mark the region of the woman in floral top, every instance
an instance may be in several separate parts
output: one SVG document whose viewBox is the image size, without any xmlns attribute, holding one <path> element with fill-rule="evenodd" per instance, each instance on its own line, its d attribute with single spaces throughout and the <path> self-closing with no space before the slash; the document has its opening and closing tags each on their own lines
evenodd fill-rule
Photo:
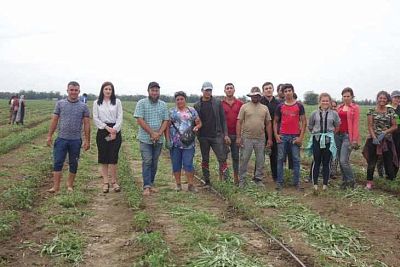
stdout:
<svg viewBox="0 0 400 267">
<path fill-rule="evenodd" d="M 183 90 L 175 93 L 174 98 L 175 96 L 176 107 L 170 109 L 170 116 L 169 129 L 166 133 L 166 139 L 170 141 L 167 144 L 170 149 L 173 173 L 175 178 L 177 187 L 176 191 L 182 191 L 181 180 L 181 172 L 182 166 L 185 171 L 188 183 L 188 191 L 197 192 L 193 184 L 193 178 L 194 172 L 193 159 L 195 152 L 195 141 L 189 144 L 183 144 L 181 141 L 181 136 L 188 128 L 192 127 L 195 134 L 201 127 L 201 123 L 197 111 L 191 107 L 187 107 L 186 102 L 187 97 Z"/>
<path fill-rule="evenodd" d="M 373 174 L 377 161 L 378 155 L 382 155 L 383 157 L 385 172 L 389 179 L 393 180 L 395 178 L 394 171 L 394 167 L 398 165 L 397 155 L 392 136 L 392 132 L 396 130 L 397 127 L 395 119 L 395 112 L 393 108 L 385 106 L 390 102 L 390 95 L 385 91 L 380 91 L 377 96 L 377 104 L 375 108 L 370 108 L 367 114 L 368 118 L 368 128 L 369 136 L 366 141 L 365 148 L 364 146 L 363 154 L 366 159 L 368 164 L 367 171 L 367 182 L 366 189 L 372 189 L 373 183 Z"/>
</svg>

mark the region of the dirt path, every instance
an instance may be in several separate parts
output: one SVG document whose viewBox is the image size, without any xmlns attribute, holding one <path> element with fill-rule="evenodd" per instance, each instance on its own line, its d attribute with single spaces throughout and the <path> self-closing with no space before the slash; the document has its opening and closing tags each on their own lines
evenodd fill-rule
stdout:
<svg viewBox="0 0 400 267">
<path fill-rule="evenodd" d="M 137 235 L 132 229 L 132 223 L 133 213 L 126 204 L 122 192 L 118 193 L 111 191 L 106 194 L 102 193 L 102 178 L 92 181 L 89 185 L 89 189 L 94 189 L 96 193 L 88 208 L 89 212 L 93 214 L 82 226 L 82 231 L 87 238 L 88 244 L 84 254 L 84 261 L 82 266 L 132 266 L 132 259 L 135 255 L 130 245 Z"/>
</svg>

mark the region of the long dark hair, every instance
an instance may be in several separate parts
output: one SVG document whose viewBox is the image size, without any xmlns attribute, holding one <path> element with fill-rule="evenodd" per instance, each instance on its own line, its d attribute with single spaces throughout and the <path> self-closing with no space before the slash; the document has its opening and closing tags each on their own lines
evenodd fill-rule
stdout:
<svg viewBox="0 0 400 267">
<path fill-rule="evenodd" d="M 99 96 L 97 102 L 98 105 L 101 105 L 103 102 L 104 96 L 103 89 L 107 86 L 111 86 L 112 90 L 112 93 L 110 98 L 112 106 L 116 104 L 116 99 L 114 85 L 110 82 L 107 81 L 102 84 Z"/>
</svg>

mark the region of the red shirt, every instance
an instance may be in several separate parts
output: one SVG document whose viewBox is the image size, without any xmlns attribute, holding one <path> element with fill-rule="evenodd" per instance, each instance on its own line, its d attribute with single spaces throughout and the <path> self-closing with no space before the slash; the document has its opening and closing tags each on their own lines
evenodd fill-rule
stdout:
<svg viewBox="0 0 400 267">
<path fill-rule="evenodd" d="M 347 111 L 343 111 L 341 108 L 338 112 L 338 114 L 340 118 L 341 122 L 339 128 L 339 132 L 342 133 L 348 133 L 348 126 Z"/>
<path fill-rule="evenodd" d="M 296 102 L 292 105 L 288 105 L 284 103 L 281 103 L 277 108 L 275 112 L 275 117 L 280 123 L 279 134 L 294 135 L 296 135 L 300 134 L 300 116 L 305 114 L 304 106 L 300 103 Z"/>
<path fill-rule="evenodd" d="M 235 98 L 234 102 L 231 105 L 226 102 L 224 97 L 224 101 L 223 99 L 222 104 L 224 110 L 225 116 L 226 121 L 229 135 L 236 135 L 236 125 L 238 116 L 240 109 L 243 104 L 241 101 Z"/>
</svg>

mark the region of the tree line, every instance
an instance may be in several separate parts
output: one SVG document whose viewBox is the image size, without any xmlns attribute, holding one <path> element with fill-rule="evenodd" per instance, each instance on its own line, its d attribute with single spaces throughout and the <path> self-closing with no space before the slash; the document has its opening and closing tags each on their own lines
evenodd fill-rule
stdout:
<svg viewBox="0 0 400 267">
<path fill-rule="evenodd" d="M 52 91 L 48 92 L 39 92 L 31 90 L 21 90 L 17 95 L 24 95 L 26 99 L 61 99 L 66 97 L 66 94 L 61 95 L 61 93 Z M 320 95 L 312 91 L 308 91 L 304 93 L 303 103 L 309 105 L 318 105 L 318 96 Z M 119 95 L 117 97 L 123 101 L 137 101 L 148 96 L 138 94 L 136 95 Z M 355 102 L 360 105 L 375 105 L 377 101 L 368 99 L 358 100 Z M 198 101 L 201 95 L 191 94 L 187 98 L 187 103 L 194 103 Z M 0 99 L 9 99 L 18 93 L 6 92 L 0 92 Z M 161 95 L 160 99 L 166 102 L 173 103 L 174 101 L 174 96 L 166 95 Z M 93 94 L 87 94 L 89 101 L 97 100 L 97 95 Z M 242 96 L 238 98 L 246 103 L 247 100 L 246 96 Z M 223 97 L 221 96 L 215 96 L 218 97 Z"/>
</svg>

